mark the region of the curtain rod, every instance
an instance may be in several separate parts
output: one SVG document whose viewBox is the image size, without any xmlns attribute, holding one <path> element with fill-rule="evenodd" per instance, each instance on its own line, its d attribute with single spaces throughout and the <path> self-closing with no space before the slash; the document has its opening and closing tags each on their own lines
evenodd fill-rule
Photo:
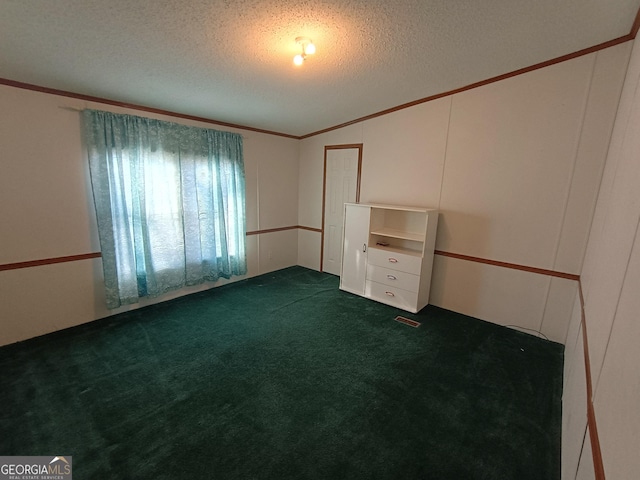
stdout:
<svg viewBox="0 0 640 480">
<path fill-rule="evenodd" d="M 69 111 L 78 112 L 84 112 L 82 111 L 89 109 L 87 108 L 80 108 L 68 106 L 60 105 L 59 104 L 58 108 Z M 244 139 L 250 138 L 245 135 L 246 134 L 238 133 L 236 134 L 242 135 L 240 136 Z M 208 128 L 206 127 L 198 127 L 201 128 Z M 176 122 L 170 121 L 173 123 L 178 123 Z M 149 117 L 144 117 L 147 118 Z M 211 129 L 214 130 L 216 129 Z"/>
</svg>

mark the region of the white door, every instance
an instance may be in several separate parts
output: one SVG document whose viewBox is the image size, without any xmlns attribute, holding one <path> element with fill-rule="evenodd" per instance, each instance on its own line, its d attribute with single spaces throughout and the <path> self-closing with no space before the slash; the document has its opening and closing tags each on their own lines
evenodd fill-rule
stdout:
<svg viewBox="0 0 640 480">
<path fill-rule="evenodd" d="M 371 208 L 369 206 L 356 204 L 345 205 L 344 239 L 344 243 L 342 267 L 340 281 L 340 289 L 360 295 L 364 295 L 365 288 L 370 212 Z"/>
<path fill-rule="evenodd" d="M 344 213 L 344 204 L 355 202 L 357 189 L 359 148 L 340 148 L 338 149 L 327 149 L 326 156 L 325 212 L 324 229 L 323 262 L 322 268 L 324 272 L 340 275 Z"/>
</svg>

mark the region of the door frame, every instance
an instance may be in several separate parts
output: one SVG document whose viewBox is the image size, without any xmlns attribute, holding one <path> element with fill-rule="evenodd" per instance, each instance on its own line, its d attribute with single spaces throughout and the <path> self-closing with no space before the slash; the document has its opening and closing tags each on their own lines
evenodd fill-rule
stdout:
<svg viewBox="0 0 640 480">
<path fill-rule="evenodd" d="M 327 180 L 327 153 L 329 150 L 348 149 L 358 149 L 358 160 L 356 186 L 356 203 L 360 203 L 360 193 L 361 177 L 362 163 L 363 143 L 358 143 L 356 144 L 349 144 L 327 145 L 324 146 L 324 156 L 323 179 L 322 211 L 321 228 L 320 272 L 323 272 L 324 251 L 325 223 L 326 186 Z"/>
</svg>

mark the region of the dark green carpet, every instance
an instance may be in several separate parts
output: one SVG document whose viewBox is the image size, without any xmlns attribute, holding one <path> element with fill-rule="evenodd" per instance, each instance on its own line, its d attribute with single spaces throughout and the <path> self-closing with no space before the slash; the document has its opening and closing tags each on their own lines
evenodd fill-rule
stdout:
<svg viewBox="0 0 640 480">
<path fill-rule="evenodd" d="M 13 345 L 0 348 L 0 455 L 73 455 L 74 479 L 490 479 L 559 479 L 563 346 L 432 306 L 415 316 L 338 290 L 338 277 L 294 267 Z M 417 329 L 392 321 L 399 313 L 424 323 Z"/>
</svg>

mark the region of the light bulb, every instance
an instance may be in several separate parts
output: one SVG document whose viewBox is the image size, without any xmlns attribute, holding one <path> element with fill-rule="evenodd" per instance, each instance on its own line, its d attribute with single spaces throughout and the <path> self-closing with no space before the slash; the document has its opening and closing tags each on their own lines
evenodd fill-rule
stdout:
<svg viewBox="0 0 640 480">
<path fill-rule="evenodd" d="M 304 49 L 305 53 L 311 55 L 315 53 L 316 52 L 316 48 L 314 44 L 312 43 L 308 43 Z"/>
<path fill-rule="evenodd" d="M 299 54 L 293 57 L 295 58 L 293 60 L 294 64 L 299 66 L 303 64 L 304 60 L 304 59 L 303 55 Z"/>
</svg>

